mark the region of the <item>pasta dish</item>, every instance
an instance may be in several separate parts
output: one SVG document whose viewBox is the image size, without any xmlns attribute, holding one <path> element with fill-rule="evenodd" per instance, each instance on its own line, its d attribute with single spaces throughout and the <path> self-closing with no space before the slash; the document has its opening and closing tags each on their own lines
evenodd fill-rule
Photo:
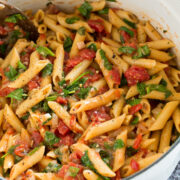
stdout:
<svg viewBox="0 0 180 180">
<path fill-rule="evenodd" d="M 178 137 L 180 132 L 180 108 L 178 107 L 180 99 L 180 72 L 177 68 L 174 54 L 171 49 L 176 46 L 171 40 L 162 37 L 166 30 L 160 33 L 152 25 L 149 21 L 140 20 L 131 12 L 118 8 L 109 8 L 104 0 L 90 2 L 86 1 L 75 9 L 73 13 L 69 14 L 62 12 L 53 3 L 48 3 L 45 9 L 39 9 L 34 15 L 30 10 L 25 11 L 25 15 L 30 18 L 37 28 L 39 36 L 36 42 L 30 41 L 28 37 L 28 32 L 23 31 L 17 22 L 27 17 L 20 14 L 16 14 L 9 16 L 5 19 L 4 26 L 0 26 L 0 37 L 9 36 L 8 41 L 0 40 L 0 91 L 0 176 L 10 180 L 49 180 L 118 180 L 131 175 L 149 166 L 167 152 L 170 147 Z M 9 47 L 11 47 L 9 53 L 5 55 Z"/>
</svg>

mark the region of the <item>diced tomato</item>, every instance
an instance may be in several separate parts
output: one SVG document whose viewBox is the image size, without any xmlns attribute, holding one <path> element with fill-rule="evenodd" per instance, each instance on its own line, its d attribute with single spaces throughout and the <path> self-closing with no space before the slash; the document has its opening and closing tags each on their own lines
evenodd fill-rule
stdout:
<svg viewBox="0 0 180 180">
<path fill-rule="evenodd" d="M 101 33 L 104 29 L 103 22 L 101 19 L 98 19 L 94 20 L 88 20 L 88 25 L 97 32 Z"/>
<path fill-rule="evenodd" d="M 133 115 L 134 114 L 140 110 L 142 109 L 142 104 L 138 104 L 133 106 L 129 109 L 129 114 Z"/>
<path fill-rule="evenodd" d="M 96 54 L 93 50 L 89 49 L 85 49 L 87 48 L 83 49 L 80 51 L 79 51 L 78 55 L 82 58 L 80 59 L 87 60 L 92 60 L 95 56 Z"/>
<path fill-rule="evenodd" d="M 110 113 L 110 109 L 108 107 L 104 106 L 94 109 L 90 110 L 86 112 L 88 116 L 90 121 L 96 122 L 100 122 L 110 120 L 111 118 Z"/>
<path fill-rule="evenodd" d="M 4 97 L 5 96 L 6 96 L 10 93 L 16 89 L 14 88 L 6 87 L 1 89 L 0 90 L 0 96 Z"/>
<path fill-rule="evenodd" d="M 78 55 L 75 56 L 71 58 L 66 61 L 65 70 L 65 72 L 68 72 L 69 71 L 75 66 L 84 60 L 92 60 L 95 56 L 95 52 L 93 50 L 87 49 L 81 49 L 83 50 L 79 51 Z"/>
<path fill-rule="evenodd" d="M 74 162 L 69 162 L 68 165 L 63 165 L 62 167 L 57 174 L 57 176 L 63 178 L 65 180 L 83 180 L 84 178 L 82 176 L 83 166 L 82 166 L 78 164 L 72 163 Z M 71 167 L 75 167 L 80 169 L 79 170 L 78 174 L 74 177 L 72 177 L 69 171 L 70 166 Z"/>
<path fill-rule="evenodd" d="M 134 149 L 138 149 L 140 146 L 142 139 L 142 134 L 138 134 L 138 135 L 135 140 L 133 146 Z"/>
<path fill-rule="evenodd" d="M 70 126 L 73 130 L 75 128 L 76 120 L 76 116 L 75 115 L 71 115 L 70 124 Z"/>
<path fill-rule="evenodd" d="M 34 145 L 35 147 L 40 144 L 43 140 L 42 136 L 41 135 L 38 131 L 33 131 L 32 134 L 32 138 L 34 142 Z"/>
<path fill-rule="evenodd" d="M 3 26 L 0 26 L 0 35 L 7 35 L 8 32 L 7 31 Z"/>
<path fill-rule="evenodd" d="M 124 73 L 126 74 L 124 74 L 127 80 L 129 86 L 131 86 L 137 84 L 139 82 L 141 82 L 146 81 L 150 79 L 150 74 L 149 76 L 148 71 L 144 68 L 139 66 L 135 66 L 135 65 L 131 67 Z"/>
<path fill-rule="evenodd" d="M 46 38 L 46 34 L 40 34 L 39 37 L 40 40 L 45 40 Z"/>
<path fill-rule="evenodd" d="M 17 146 L 14 151 L 14 153 L 18 156 L 22 157 L 25 156 L 26 149 L 24 144 L 20 144 L 22 145 Z"/>
<path fill-rule="evenodd" d="M 30 91 L 35 88 L 39 87 L 40 85 L 41 80 L 39 76 L 34 77 L 27 85 L 28 85 L 28 90 Z"/>
<path fill-rule="evenodd" d="M 83 155 L 83 153 L 79 150 L 78 150 L 74 151 L 74 152 L 70 154 L 69 159 L 71 161 L 75 163 L 80 164 L 81 162 L 81 158 Z"/>
<path fill-rule="evenodd" d="M 120 31 L 120 35 L 121 35 L 125 43 L 129 41 L 130 37 L 130 35 L 124 31 Z"/>
<path fill-rule="evenodd" d="M 4 42 L 5 41 L 0 40 L 0 44 L 1 46 Z"/>
<path fill-rule="evenodd" d="M 6 24 L 9 28 L 13 30 L 15 25 L 15 23 L 7 22 L 6 23 Z"/>
<path fill-rule="evenodd" d="M 125 43 L 124 47 L 125 46 L 132 47 L 132 48 L 137 49 L 137 43 L 133 42 L 129 43 Z"/>
<path fill-rule="evenodd" d="M 100 89 L 99 90 L 97 94 L 98 95 L 100 95 L 106 92 L 107 90 L 108 92 L 109 87 L 107 85 L 105 86 Z"/>
<path fill-rule="evenodd" d="M 121 180 L 120 170 L 116 171 L 116 179 L 114 180 Z"/>
<path fill-rule="evenodd" d="M 67 104 L 68 103 L 67 99 L 60 96 L 58 98 L 57 96 L 56 102 L 58 102 L 60 104 Z"/>
<path fill-rule="evenodd" d="M 73 136 L 70 134 L 67 135 L 63 137 L 64 136 L 59 137 L 62 138 L 60 140 L 60 144 L 71 146 L 74 142 Z"/>
<path fill-rule="evenodd" d="M 65 135 L 71 130 L 66 126 L 62 120 L 60 120 L 58 125 L 58 129 L 57 127 L 59 133 L 64 136 Z"/>
<path fill-rule="evenodd" d="M 131 167 L 134 171 L 138 171 L 140 168 L 138 163 L 133 159 L 132 159 L 130 163 Z"/>
<path fill-rule="evenodd" d="M 119 71 L 118 68 L 115 67 L 109 72 L 110 76 L 116 85 L 120 85 L 121 80 L 120 77 Z"/>
</svg>

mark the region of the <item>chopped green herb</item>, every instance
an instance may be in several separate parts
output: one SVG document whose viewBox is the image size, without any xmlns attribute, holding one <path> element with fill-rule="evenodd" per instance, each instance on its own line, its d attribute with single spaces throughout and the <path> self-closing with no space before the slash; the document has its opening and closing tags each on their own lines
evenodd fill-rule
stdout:
<svg viewBox="0 0 180 180">
<path fill-rule="evenodd" d="M 131 28 L 136 29 L 136 24 L 126 19 L 123 19 L 124 22 L 131 27 Z"/>
<path fill-rule="evenodd" d="M 62 79 L 59 83 L 58 82 L 59 86 L 64 87 L 62 86 L 66 84 L 66 82 L 64 78 L 63 81 Z"/>
<path fill-rule="evenodd" d="M 121 80 L 120 88 L 121 87 L 122 87 L 126 85 L 127 85 L 127 80 L 124 75 L 123 73 Z"/>
<path fill-rule="evenodd" d="M 2 44 L 1 46 L 0 44 L 0 52 L 3 56 L 5 54 L 7 46 L 6 44 Z"/>
<path fill-rule="evenodd" d="M 46 130 L 44 140 L 45 144 L 51 146 L 59 142 L 60 139 L 57 137 L 56 136 L 53 132 L 47 131 Z"/>
<path fill-rule="evenodd" d="M 96 44 L 92 43 L 87 47 L 87 48 L 92 50 L 96 52 L 97 51 L 97 47 Z"/>
<path fill-rule="evenodd" d="M 17 23 L 19 20 L 23 20 L 27 18 L 23 15 L 18 13 L 19 14 L 14 14 L 10 16 L 5 19 L 5 22 L 13 23 Z"/>
<path fill-rule="evenodd" d="M 139 121 L 139 117 L 137 115 L 131 122 L 132 125 L 136 125 Z"/>
<path fill-rule="evenodd" d="M 19 30 L 15 30 L 11 32 L 11 40 L 12 40 L 15 41 L 13 40 L 19 39 L 22 34 Z"/>
<path fill-rule="evenodd" d="M 59 95 L 60 94 L 55 93 L 50 95 L 45 99 L 48 101 L 55 101 Z"/>
<path fill-rule="evenodd" d="M 44 172 L 48 173 L 49 172 L 53 173 L 57 173 L 62 166 L 62 165 L 54 163 L 49 163 L 48 165 L 44 170 Z"/>
<path fill-rule="evenodd" d="M 105 149 L 109 149 L 109 150 L 113 149 L 113 145 L 109 144 L 108 142 L 104 142 L 104 147 Z"/>
<path fill-rule="evenodd" d="M 134 155 L 139 151 L 135 149 L 131 146 L 129 146 L 128 148 L 127 146 L 126 153 L 128 157 L 130 157 Z"/>
<path fill-rule="evenodd" d="M 148 46 L 146 44 L 145 46 L 139 47 L 137 51 L 137 55 L 133 56 L 133 59 L 137 59 L 149 56 L 151 51 L 150 50 Z"/>
<path fill-rule="evenodd" d="M 88 87 L 84 88 L 85 87 L 81 88 L 80 89 L 80 90 L 77 94 L 77 96 L 81 99 L 85 99 L 87 96 L 92 87 Z"/>
<path fill-rule="evenodd" d="M 167 86 L 167 82 L 163 79 L 161 79 L 160 84 L 165 85 L 163 86 Z"/>
<path fill-rule="evenodd" d="M 45 121 L 41 124 L 44 125 L 48 123 L 52 118 L 51 117 L 49 118 Z"/>
<path fill-rule="evenodd" d="M 122 26 L 121 25 L 120 30 L 124 31 L 130 35 L 132 38 L 134 36 L 134 32 L 128 28 L 124 26 Z"/>
<path fill-rule="evenodd" d="M 18 88 L 20 89 L 17 89 L 8 94 L 6 97 L 11 98 L 11 104 L 13 101 L 13 99 L 20 100 L 24 99 L 23 98 L 23 97 L 27 97 L 27 94 L 25 94 L 23 89 L 22 88 Z"/>
<path fill-rule="evenodd" d="M 19 146 L 19 143 L 18 145 L 14 145 L 9 148 L 7 152 L 7 153 L 2 156 L 1 155 L 1 159 L 5 158 L 7 155 L 15 153 L 14 152 L 15 148 Z"/>
<path fill-rule="evenodd" d="M 21 69 L 26 70 L 26 67 L 19 59 L 18 64 L 18 69 Z"/>
<path fill-rule="evenodd" d="M 93 165 L 88 156 L 88 151 L 85 151 L 84 155 L 81 157 L 81 161 L 83 165 L 89 168 L 94 171 L 96 171 Z"/>
<path fill-rule="evenodd" d="M 78 9 L 81 14 L 82 15 L 87 18 L 89 18 L 90 14 L 92 10 L 92 7 L 90 3 L 86 1 L 78 8 Z"/>
<path fill-rule="evenodd" d="M 45 57 L 49 55 L 50 56 L 56 57 L 55 56 L 55 55 L 49 48 L 42 46 L 37 46 L 36 49 L 41 55 L 45 56 Z"/>
<path fill-rule="evenodd" d="M 109 8 L 107 7 L 103 8 L 102 10 L 98 11 L 98 14 L 103 15 L 104 14 L 108 14 L 109 10 Z"/>
<path fill-rule="evenodd" d="M 48 101 L 43 101 L 42 108 L 44 112 L 48 112 L 51 111 L 51 110 L 48 105 Z"/>
<path fill-rule="evenodd" d="M 146 93 L 146 85 L 143 83 L 137 83 L 137 89 L 140 95 L 145 95 Z"/>
<path fill-rule="evenodd" d="M 53 65 L 50 63 L 48 64 L 43 68 L 42 73 L 42 77 L 47 77 L 45 76 L 51 75 L 53 69 Z"/>
<path fill-rule="evenodd" d="M 113 148 L 116 150 L 117 149 L 123 148 L 124 147 L 124 143 L 121 139 L 117 139 L 114 144 Z"/>
<path fill-rule="evenodd" d="M 64 49 L 66 52 L 70 52 L 73 42 L 71 38 L 69 37 L 67 37 L 64 42 Z"/>
<path fill-rule="evenodd" d="M 21 52 L 22 57 L 23 56 L 27 54 L 24 50 L 23 52 Z"/>
<path fill-rule="evenodd" d="M 108 60 L 106 56 L 104 51 L 103 51 L 101 48 L 99 52 L 100 54 L 100 55 L 104 62 L 104 67 L 108 70 L 112 70 L 112 65 Z"/>
<path fill-rule="evenodd" d="M 84 27 L 80 27 L 77 32 L 82 36 L 83 35 L 85 35 L 86 29 Z"/>
<path fill-rule="evenodd" d="M 5 72 L 5 76 L 8 77 L 9 80 L 12 81 L 16 80 L 18 76 L 18 71 L 17 73 L 16 69 L 14 69 L 10 64 L 9 69 L 9 71 Z"/>
<path fill-rule="evenodd" d="M 98 143 L 92 143 L 89 145 L 90 147 L 95 149 L 100 147 Z"/>
<path fill-rule="evenodd" d="M 30 156 L 33 155 L 40 147 L 39 145 L 38 147 L 36 147 L 31 151 L 27 154 Z"/>
<path fill-rule="evenodd" d="M 125 42 L 124 38 L 120 33 L 120 38 L 121 44 L 124 44 Z"/>
<path fill-rule="evenodd" d="M 68 170 L 69 170 L 71 178 L 72 177 L 76 177 L 80 170 L 79 168 L 72 166 L 70 166 Z"/>
<path fill-rule="evenodd" d="M 62 161 L 62 153 L 60 149 L 61 148 L 56 148 L 54 151 L 54 153 L 59 157 L 57 157 L 60 162 Z"/>
<path fill-rule="evenodd" d="M 21 117 L 22 120 L 27 120 L 29 118 L 30 114 L 28 111 L 24 116 Z"/>
<path fill-rule="evenodd" d="M 15 164 L 22 160 L 22 157 L 18 156 L 19 155 L 14 155 L 14 158 Z"/>
<path fill-rule="evenodd" d="M 129 46 L 123 46 L 119 48 L 118 51 L 121 52 L 125 53 L 126 54 L 132 54 L 135 50 L 136 52 L 136 49 Z"/>
<path fill-rule="evenodd" d="M 166 33 L 167 31 L 168 30 L 163 30 L 163 33 Z"/>
<path fill-rule="evenodd" d="M 75 16 L 76 17 L 66 18 L 66 20 L 65 20 L 67 24 L 73 24 L 78 21 L 80 20 L 80 18 Z"/>
<path fill-rule="evenodd" d="M 141 100 L 142 99 L 139 99 L 135 98 L 131 100 L 127 100 L 127 104 L 130 104 L 132 106 L 139 104 L 140 104 Z"/>
</svg>

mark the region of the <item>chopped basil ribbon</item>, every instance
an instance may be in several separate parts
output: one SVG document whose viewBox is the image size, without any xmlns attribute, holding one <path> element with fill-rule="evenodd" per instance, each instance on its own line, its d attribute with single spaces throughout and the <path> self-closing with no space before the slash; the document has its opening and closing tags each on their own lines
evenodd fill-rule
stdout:
<svg viewBox="0 0 180 180">
<path fill-rule="evenodd" d="M 126 19 L 123 19 L 124 22 L 131 27 L 131 28 L 136 29 L 136 24 Z"/>
<path fill-rule="evenodd" d="M 131 100 L 127 100 L 127 104 L 130 104 L 132 106 L 139 104 L 140 104 L 141 100 L 142 99 L 139 99 L 135 98 Z"/>
<path fill-rule="evenodd" d="M 80 18 L 75 16 L 75 17 L 66 18 L 66 20 L 65 20 L 67 24 L 72 24 L 80 20 Z"/>
<path fill-rule="evenodd" d="M 5 19 L 5 22 L 13 23 L 17 23 L 19 20 L 23 20 L 27 18 L 23 15 L 19 13 L 18 14 L 14 14 L 9 16 Z"/>
<path fill-rule="evenodd" d="M 120 30 L 122 30 L 129 34 L 131 38 L 132 37 L 134 36 L 134 32 L 128 28 L 124 26 L 122 26 L 121 25 Z"/>
<path fill-rule="evenodd" d="M 130 124 L 135 125 L 139 122 L 139 117 L 137 115 L 131 122 Z"/>
<path fill-rule="evenodd" d="M 37 52 L 38 52 L 42 55 L 46 57 L 47 56 L 49 56 L 47 55 L 51 56 L 55 57 L 55 55 L 49 48 L 42 46 L 37 46 L 36 48 Z"/>
<path fill-rule="evenodd" d="M 95 43 L 91 43 L 87 48 L 92 50 L 96 52 L 97 51 L 97 47 Z"/>
<path fill-rule="evenodd" d="M 68 170 L 70 174 L 71 177 L 76 177 L 80 170 L 78 167 L 70 166 Z"/>
<path fill-rule="evenodd" d="M 64 42 L 64 49 L 66 52 L 70 52 L 73 42 L 71 38 L 69 37 L 67 37 Z"/>
<path fill-rule="evenodd" d="M 86 1 L 78 8 L 78 9 L 81 14 L 82 15 L 87 18 L 89 18 L 90 14 L 92 10 L 92 7 L 90 3 Z"/>
<path fill-rule="evenodd" d="M 132 54 L 135 50 L 136 52 L 136 49 L 129 46 L 123 46 L 119 48 L 118 51 L 121 52 L 125 53 L 126 54 Z"/>
<path fill-rule="evenodd" d="M 42 77 L 47 77 L 45 76 L 51 75 L 53 69 L 53 65 L 50 63 L 48 64 L 43 68 L 42 73 Z"/>
<path fill-rule="evenodd" d="M 146 44 L 145 46 L 139 47 L 137 50 L 137 55 L 133 56 L 133 59 L 137 59 L 149 56 L 151 51 L 150 50 L 148 46 Z"/>
<path fill-rule="evenodd" d="M 27 69 L 25 65 L 19 60 L 18 63 L 18 69 L 21 69 L 26 70 Z"/>
<path fill-rule="evenodd" d="M 33 155 L 40 147 L 39 145 L 38 147 L 36 147 L 31 151 L 27 154 L 30 156 Z"/>
<path fill-rule="evenodd" d="M 16 69 L 14 68 L 10 65 L 9 67 L 9 71 L 5 72 L 5 76 L 8 77 L 9 80 L 12 81 L 16 80 L 19 75 Z"/>
<path fill-rule="evenodd" d="M 45 144 L 51 146 L 59 142 L 60 138 L 56 137 L 56 136 L 53 132 L 47 131 L 46 130 L 44 140 Z"/>
<path fill-rule="evenodd" d="M 84 27 L 80 27 L 77 32 L 82 36 L 83 35 L 85 35 L 86 29 Z"/>
<path fill-rule="evenodd" d="M 112 65 L 108 60 L 106 56 L 104 51 L 103 51 L 101 48 L 99 52 L 101 57 L 104 62 L 104 67 L 108 70 L 112 70 Z"/>
<path fill-rule="evenodd" d="M 98 10 L 98 14 L 103 15 L 104 14 L 108 14 L 109 10 L 108 6 L 107 8 L 106 6 L 105 8 L 99 11 Z"/>
<path fill-rule="evenodd" d="M 115 150 L 118 149 L 123 148 L 124 147 L 124 143 L 121 139 L 117 139 L 114 144 L 114 146 L 113 146 Z"/>
</svg>

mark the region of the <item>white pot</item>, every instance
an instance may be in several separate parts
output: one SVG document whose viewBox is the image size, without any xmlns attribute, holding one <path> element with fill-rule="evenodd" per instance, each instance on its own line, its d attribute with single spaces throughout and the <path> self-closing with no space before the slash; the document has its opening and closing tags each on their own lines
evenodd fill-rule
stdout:
<svg viewBox="0 0 180 180">
<path fill-rule="evenodd" d="M 180 0 L 118 0 L 118 3 L 109 3 L 109 5 L 117 8 L 119 7 L 133 12 L 139 17 L 143 19 L 149 19 L 153 25 L 157 28 L 162 35 L 172 40 L 176 45 L 175 51 L 178 59 L 180 59 L 180 38 L 179 39 L 180 29 Z M 167 180 L 175 168 L 177 164 L 180 159 L 180 139 L 178 139 L 173 145 L 167 153 L 163 155 L 160 159 L 145 169 L 125 179 L 128 180 L 132 179 L 135 180 Z M 80 0 L 40 0 L 41 1 L 35 0 L 6 0 L 11 4 L 16 6 L 23 10 L 28 9 L 33 9 L 34 11 L 40 8 L 44 8 L 48 2 L 52 2 L 57 5 L 63 10 L 72 11 L 73 7 L 84 1 Z M 168 32 L 164 34 L 162 30 L 167 30 Z M 180 66 L 180 60 L 179 61 L 179 68 Z"/>
</svg>

